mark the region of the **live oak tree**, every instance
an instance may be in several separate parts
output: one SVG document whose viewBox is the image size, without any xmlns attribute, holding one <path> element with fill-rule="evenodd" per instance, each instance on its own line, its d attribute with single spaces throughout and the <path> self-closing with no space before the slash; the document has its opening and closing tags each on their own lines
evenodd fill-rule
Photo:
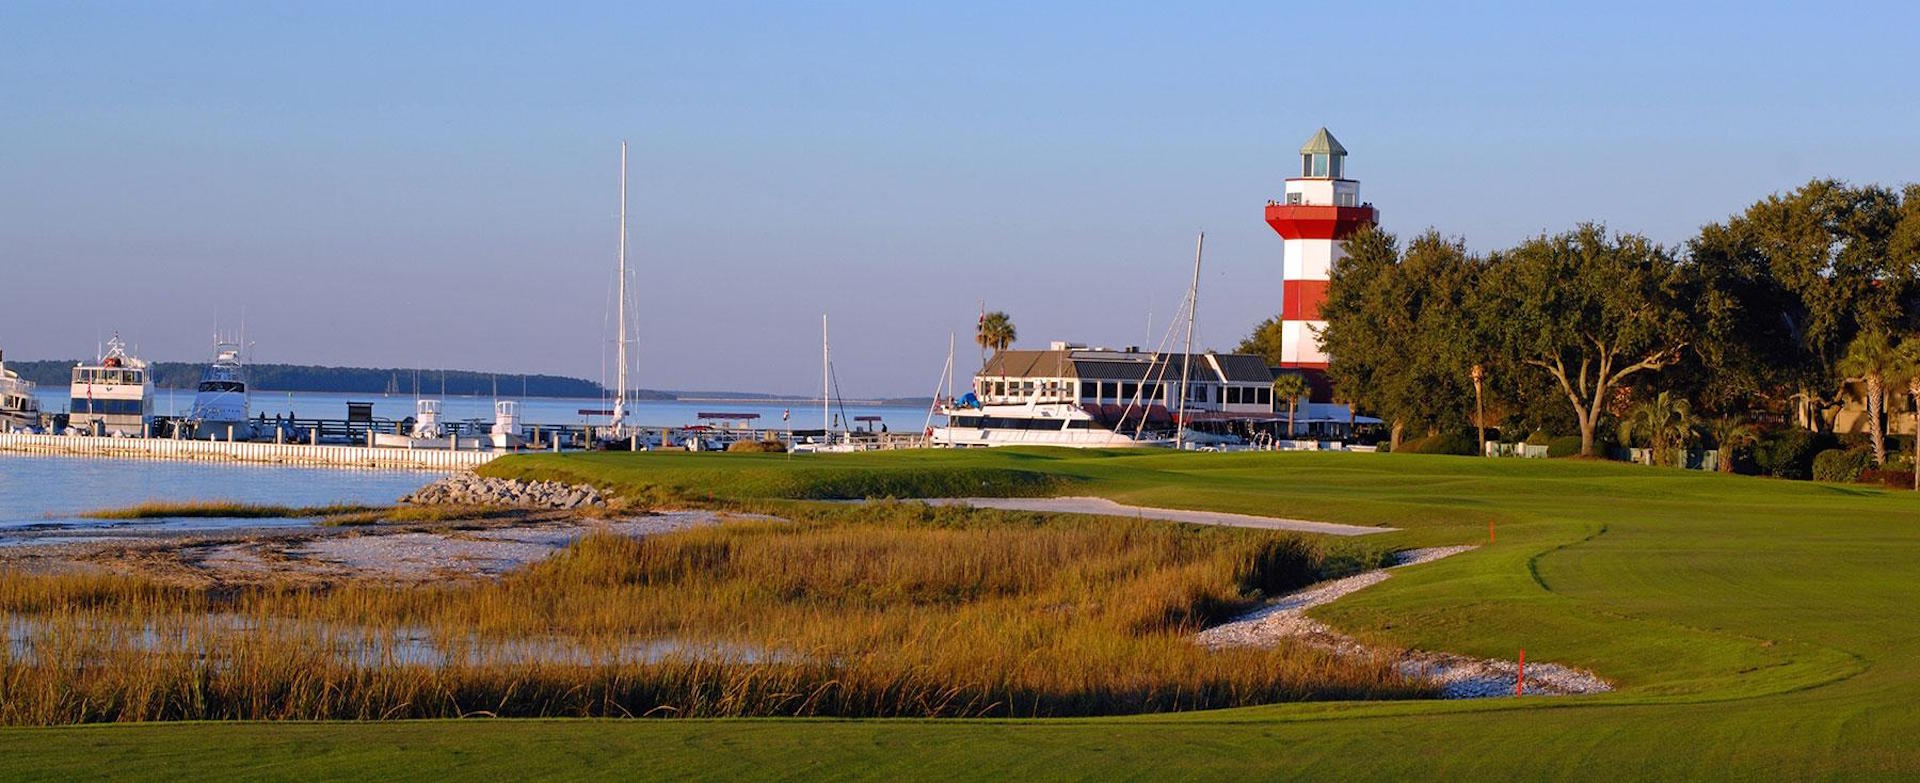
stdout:
<svg viewBox="0 0 1920 783">
<path fill-rule="evenodd" d="M 1284 361 L 1282 336 L 1283 330 L 1281 317 L 1275 316 L 1261 321 L 1247 338 L 1243 339 L 1236 348 L 1237 353 L 1259 356 L 1270 366 L 1280 366 Z"/>
<path fill-rule="evenodd" d="M 1479 330 L 1470 302 L 1484 265 L 1465 250 L 1464 242 L 1429 231 L 1418 236 L 1400 253 L 1395 236 L 1369 227 L 1346 240 L 1346 257 L 1332 272 L 1322 316 L 1328 324 L 1320 340 L 1330 357 L 1329 374 L 1339 395 L 1391 422 L 1391 448 L 1399 448 L 1406 427 L 1417 426 L 1432 431 L 1445 427 L 1464 427 L 1472 422 L 1471 368 L 1481 357 Z"/>
<path fill-rule="evenodd" d="M 1686 282 L 1683 268 L 1671 253 L 1643 237 L 1629 234 L 1611 236 L 1599 224 L 1584 224 L 1569 233 L 1534 238 L 1491 259 L 1483 279 L 1476 309 L 1501 352 L 1546 375 L 1572 405 L 1582 440 L 1581 455 L 1594 456 L 1596 432 L 1618 388 L 1634 376 L 1671 365 L 1680 358 L 1688 339 L 1688 314 L 1681 297 Z"/>
<path fill-rule="evenodd" d="M 1920 283 L 1920 187 L 1909 186 L 1903 195 L 1881 187 L 1852 187 L 1833 180 L 1815 180 L 1789 193 L 1769 196 L 1724 222 L 1706 226 L 1688 248 L 1699 283 L 1694 351 L 1702 365 L 1696 392 L 1709 405 L 1744 396 L 1792 405 L 1797 423 L 1812 430 L 1822 427 L 1820 410 L 1834 403 L 1842 380 L 1836 367 L 1846 348 L 1863 330 L 1899 331 L 1915 319 L 1914 299 Z"/>
</svg>

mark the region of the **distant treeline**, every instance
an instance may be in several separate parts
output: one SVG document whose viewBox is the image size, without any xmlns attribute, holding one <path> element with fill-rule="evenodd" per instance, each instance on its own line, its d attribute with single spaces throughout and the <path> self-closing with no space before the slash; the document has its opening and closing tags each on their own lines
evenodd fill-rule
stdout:
<svg viewBox="0 0 1920 783">
<path fill-rule="evenodd" d="M 510 396 L 596 398 L 607 393 L 600 384 L 582 379 L 549 375 L 505 375 L 472 371 L 334 367 L 276 364 L 248 365 L 253 388 L 260 390 L 376 394 L 388 391 L 412 395 L 416 374 L 421 393 L 440 394 L 444 378 L 445 393 L 452 395 L 491 395 L 497 392 Z M 45 386 L 68 386 L 76 360 L 42 360 L 38 361 L 8 361 L 5 366 L 27 380 Z M 198 382 L 206 364 L 158 361 L 151 366 L 155 385 L 164 388 L 193 388 Z M 672 392 L 640 390 L 637 397 L 644 400 L 676 400 Z"/>
</svg>

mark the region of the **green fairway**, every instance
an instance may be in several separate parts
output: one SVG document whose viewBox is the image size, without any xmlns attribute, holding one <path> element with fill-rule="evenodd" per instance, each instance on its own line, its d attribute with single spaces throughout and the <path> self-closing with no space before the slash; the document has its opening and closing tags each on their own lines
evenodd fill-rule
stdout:
<svg viewBox="0 0 1920 783">
<path fill-rule="evenodd" d="M 168 724 L 0 730 L 0 776 L 323 778 L 523 777 L 935 778 L 1402 777 L 1429 779 L 1914 778 L 1920 763 L 1920 497 L 1908 492 L 1672 471 L 1613 463 L 1357 454 L 1220 454 L 949 451 L 810 456 L 694 454 L 539 455 L 500 461 L 487 472 L 640 488 L 657 497 L 757 499 L 990 494 L 1087 494 L 1135 504 L 1260 514 L 1400 528 L 1381 539 L 1396 546 L 1480 543 L 1481 549 L 1414 568 L 1324 608 L 1316 616 L 1364 639 L 1395 645 L 1563 663 L 1591 670 L 1617 684 L 1611 695 L 1447 702 L 1304 703 L 1203 713 L 1044 721 L 804 720 L 462 721 L 357 724 Z"/>
</svg>

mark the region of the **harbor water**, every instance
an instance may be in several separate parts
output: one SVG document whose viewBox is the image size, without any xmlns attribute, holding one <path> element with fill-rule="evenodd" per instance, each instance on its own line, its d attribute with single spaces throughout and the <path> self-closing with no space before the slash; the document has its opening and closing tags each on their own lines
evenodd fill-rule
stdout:
<svg viewBox="0 0 1920 783">
<path fill-rule="evenodd" d="M 437 472 L 324 468 L 209 462 L 136 460 L 0 453 L 0 543 L 17 543 L 20 538 L 67 532 L 78 534 L 110 531 L 208 529 L 294 524 L 306 524 L 305 520 L 246 519 L 98 520 L 81 517 L 85 512 L 124 507 L 148 501 L 220 501 L 293 506 L 313 506 L 339 503 L 385 505 L 440 476 Z"/>
<path fill-rule="evenodd" d="M 820 402 L 745 400 L 699 401 L 641 401 L 628 402 L 632 425 L 655 427 L 677 427 L 701 424 L 700 413 L 743 413 L 760 415 L 747 426 L 778 429 L 819 429 L 822 416 Z M 269 419 L 290 413 L 303 419 L 345 419 L 347 401 L 373 403 L 373 416 L 398 422 L 415 414 L 415 397 L 409 395 L 258 391 L 251 393 L 251 409 L 255 417 L 263 414 Z M 580 412 L 608 410 L 613 406 L 608 399 L 519 397 L 499 397 L 521 401 L 521 420 L 528 424 L 572 425 L 605 424 L 608 418 Z M 927 408 L 918 406 L 836 404 L 832 409 L 837 428 L 868 425 L 858 417 L 879 416 L 872 428 L 886 427 L 895 432 L 916 432 L 926 425 Z M 473 421 L 492 422 L 494 397 L 488 396 L 430 396 L 444 401 L 443 420 L 451 422 Z M 191 409 L 194 393 L 192 389 L 156 389 L 153 412 L 161 416 L 178 416 Z M 67 387 L 41 387 L 35 391 L 44 412 L 65 412 L 70 406 Z"/>
</svg>

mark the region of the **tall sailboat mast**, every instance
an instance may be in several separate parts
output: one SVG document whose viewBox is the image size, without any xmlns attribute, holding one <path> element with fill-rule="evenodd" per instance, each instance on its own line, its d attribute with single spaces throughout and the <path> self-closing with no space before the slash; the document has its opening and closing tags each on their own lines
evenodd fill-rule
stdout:
<svg viewBox="0 0 1920 783">
<path fill-rule="evenodd" d="M 618 253 L 617 310 L 618 335 L 617 340 L 616 398 L 611 423 L 617 437 L 621 434 L 625 424 L 629 383 L 628 374 L 629 361 L 628 354 L 629 332 L 627 320 L 627 223 L 628 219 L 627 200 L 627 143 L 623 140 L 621 144 L 619 206 L 619 242 Z"/>
<path fill-rule="evenodd" d="M 1181 378 L 1176 419 L 1176 448 L 1184 448 L 1186 429 L 1185 413 L 1189 388 L 1192 351 L 1192 341 L 1202 256 L 1204 245 L 1204 232 L 1200 232 L 1197 241 L 1193 277 L 1188 299 L 1188 312 Z"/>
<path fill-rule="evenodd" d="M 828 315 L 823 312 L 822 321 L 822 352 L 823 370 L 822 383 L 823 443 L 831 443 L 832 420 L 830 410 L 830 353 L 828 335 Z"/>
</svg>

